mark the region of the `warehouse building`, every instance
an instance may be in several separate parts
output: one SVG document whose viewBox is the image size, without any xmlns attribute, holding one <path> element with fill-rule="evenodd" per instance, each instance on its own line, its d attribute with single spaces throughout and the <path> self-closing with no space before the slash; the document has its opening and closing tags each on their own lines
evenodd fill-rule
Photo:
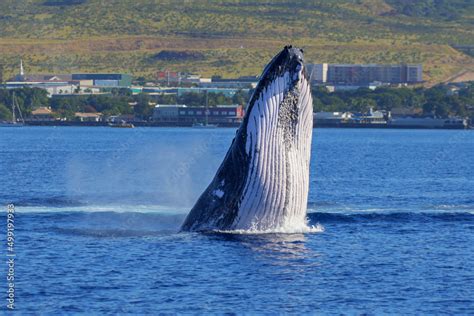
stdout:
<svg viewBox="0 0 474 316">
<path fill-rule="evenodd" d="M 239 123 L 243 120 L 244 112 L 242 105 L 220 105 L 206 109 L 205 107 L 192 107 L 184 105 L 156 105 L 154 109 L 153 120 L 160 123 L 170 123 L 178 125 L 191 125 L 194 123 L 201 123 L 206 121 L 211 124 L 218 124 L 225 125 Z"/>
<path fill-rule="evenodd" d="M 132 76 L 127 74 L 106 74 L 97 73 L 93 74 L 72 74 L 72 80 L 80 83 L 81 86 L 87 86 L 108 87 L 130 87 L 132 83 Z"/>
</svg>

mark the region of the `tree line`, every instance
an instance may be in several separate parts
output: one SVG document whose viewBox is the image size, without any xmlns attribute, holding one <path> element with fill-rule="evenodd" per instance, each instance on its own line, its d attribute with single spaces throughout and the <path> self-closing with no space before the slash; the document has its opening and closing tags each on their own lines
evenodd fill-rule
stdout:
<svg viewBox="0 0 474 316">
<path fill-rule="evenodd" d="M 155 95 L 151 95 L 143 93 L 133 95 L 129 89 L 122 88 L 118 89 L 112 89 L 109 94 L 62 96 L 49 98 L 46 90 L 35 88 L 20 88 L 16 89 L 0 89 L 0 120 L 10 120 L 12 116 L 11 109 L 12 109 L 13 95 L 22 112 L 24 117 L 31 116 L 32 111 L 40 107 L 50 107 L 55 116 L 74 121 L 76 112 L 94 113 L 99 112 L 107 116 L 127 114 L 132 114 L 139 119 L 148 120 L 152 115 L 155 104 L 185 104 L 189 106 L 205 106 L 207 102 L 209 107 L 214 107 L 218 105 L 225 105 L 236 104 L 245 105 L 248 99 L 248 91 L 240 90 L 235 93 L 232 97 L 227 96 L 221 93 L 208 93 L 207 96 L 203 93 L 184 93 L 178 97 L 176 94 Z"/>
<path fill-rule="evenodd" d="M 365 112 L 372 108 L 378 110 L 392 111 L 396 109 L 410 110 L 414 113 L 439 117 L 457 116 L 474 118 L 474 81 L 456 91 L 452 91 L 448 85 L 438 85 L 431 88 L 412 88 L 404 87 L 400 88 L 380 87 L 374 90 L 363 88 L 347 91 L 337 91 L 330 93 L 325 87 L 313 88 L 313 106 L 315 112 L 324 111 L 334 112 L 338 111 Z"/>
<path fill-rule="evenodd" d="M 35 108 L 42 107 L 50 107 L 57 117 L 64 117 L 73 121 L 75 112 L 85 112 L 89 113 L 100 112 L 106 115 L 132 114 L 139 119 L 147 120 L 153 115 L 154 104 L 185 104 L 189 106 L 210 106 L 236 104 L 246 105 L 252 92 L 241 90 L 231 97 L 218 93 L 184 93 L 178 96 L 174 94 L 157 95 L 139 94 L 133 95 L 129 89 L 112 89 L 110 94 L 66 96 L 49 98 L 45 90 L 36 88 L 20 88 L 18 89 L 0 89 L 0 120 L 7 120 L 11 118 L 11 108 L 13 93 L 24 116 L 28 117 Z M 370 109 L 392 111 L 396 109 L 406 109 L 419 114 L 441 117 L 456 116 L 474 118 L 474 81 L 457 91 L 452 91 L 449 86 L 441 85 L 430 88 L 399 88 L 381 87 L 374 90 L 362 88 L 357 90 L 329 92 L 325 87 L 315 87 L 312 91 L 314 112 L 324 111 L 333 112 L 341 111 L 360 112 L 365 112 Z"/>
</svg>

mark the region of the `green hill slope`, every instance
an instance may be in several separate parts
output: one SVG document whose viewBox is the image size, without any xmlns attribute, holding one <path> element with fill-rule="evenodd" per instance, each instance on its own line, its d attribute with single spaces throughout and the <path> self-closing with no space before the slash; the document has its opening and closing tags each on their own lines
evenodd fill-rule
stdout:
<svg viewBox="0 0 474 316">
<path fill-rule="evenodd" d="M 21 56 L 30 72 L 113 71 L 130 72 L 137 76 L 152 76 L 157 70 L 166 69 L 197 72 L 206 75 L 221 74 L 225 76 L 256 75 L 269 58 L 285 44 L 290 43 L 304 47 L 309 62 L 349 63 L 423 63 L 425 67 L 425 79 L 432 83 L 440 81 L 461 70 L 474 68 L 473 58 L 451 48 L 449 44 L 473 44 L 474 32 L 474 5 L 468 0 L 443 1 L 439 0 L 416 1 L 414 5 L 407 0 L 259 1 L 203 1 L 63 0 L 5 0 L 0 3 L 0 63 L 4 64 L 6 76 L 13 74 Z M 169 54 L 158 54 L 164 50 Z"/>
</svg>

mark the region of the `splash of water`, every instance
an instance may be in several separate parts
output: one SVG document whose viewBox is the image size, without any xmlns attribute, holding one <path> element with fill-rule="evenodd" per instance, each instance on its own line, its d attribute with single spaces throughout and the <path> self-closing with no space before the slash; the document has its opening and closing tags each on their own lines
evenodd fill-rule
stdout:
<svg viewBox="0 0 474 316">
<path fill-rule="evenodd" d="M 259 229 L 255 226 L 248 229 L 224 230 L 216 230 L 215 232 L 221 233 L 236 234 L 247 234 L 251 235 L 264 234 L 298 234 L 317 233 L 321 233 L 325 230 L 323 226 L 318 223 L 314 225 L 310 225 L 308 217 L 305 222 L 301 224 L 293 223 L 285 226 L 262 230 L 263 229 Z"/>
</svg>

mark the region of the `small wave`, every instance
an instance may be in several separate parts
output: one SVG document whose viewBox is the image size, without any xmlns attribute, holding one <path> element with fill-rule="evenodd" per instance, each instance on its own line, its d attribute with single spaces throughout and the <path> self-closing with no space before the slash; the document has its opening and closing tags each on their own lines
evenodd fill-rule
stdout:
<svg viewBox="0 0 474 316">
<path fill-rule="evenodd" d="M 0 198 L 0 201 L 2 201 L 2 204 L 13 204 L 18 207 L 45 207 L 54 208 L 75 207 L 79 207 L 87 205 L 82 201 L 80 199 L 76 199 L 63 196 L 50 196 L 48 197 L 43 197 L 39 198 L 33 197 L 14 200 L 8 200 L 4 198 Z"/>
<path fill-rule="evenodd" d="M 190 210 L 187 208 L 181 208 L 159 205 L 84 205 L 78 206 L 64 206 L 60 207 L 56 206 L 23 206 L 15 205 L 15 211 L 23 213 L 102 213 L 106 212 L 119 213 L 146 213 L 169 214 L 186 214 Z"/>
<path fill-rule="evenodd" d="M 428 207 L 428 209 L 439 210 L 451 211 L 452 210 L 457 211 L 461 211 L 465 212 L 474 213 L 474 205 L 472 204 L 442 204 L 440 205 L 436 205 Z"/>
<path fill-rule="evenodd" d="M 90 237 L 107 238 L 130 237 L 152 237 L 175 233 L 176 233 L 177 229 L 164 229 L 156 231 L 143 230 L 121 229 L 98 229 L 76 228 L 61 228 L 55 227 L 51 229 L 59 234 L 75 236 Z"/>
<path fill-rule="evenodd" d="M 167 235 L 177 233 L 185 217 L 181 214 L 169 214 L 126 212 L 122 213 L 112 212 L 85 212 L 81 213 L 75 212 L 67 212 L 63 213 L 48 213 L 40 214 L 34 213 L 30 214 L 20 215 L 29 217 L 33 220 L 27 219 L 29 221 L 35 220 L 43 223 L 45 231 L 51 231 L 63 235 L 68 235 L 88 237 L 106 237 L 110 238 L 125 237 L 141 237 Z"/>
<path fill-rule="evenodd" d="M 84 223 L 88 226 L 94 225 L 94 228 L 103 229 L 116 229 L 133 230 L 137 228 L 150 231 L 163 230 L 178 230 L 187 213 L 188 209 L 157 205 L 90 205 L 85 206 L 54 208 L 50 207 L 26 206 L 17 206 L 16 211 L 35 220 L 42 220 L 52 223 L 63 223 L 67 225 L 72 225 L 76 228 Z M 354 224 L 370 222 L 431 222 L 435 221 L 442 222 L 474 222 L 474 210 L 448 207 L 440 207 L 436 210 L 400 211 L 377 209 L 366 210 L 362 211 L 358 210 L 310 211 L 307 216 L 308 222 L 304 224 L 291 225 L 287 227 L 265 230 L 258 229 L 240 230 L 216 230 L 215 233 L 240 234 L 295 234 L 318 233 L 324 232 L 324 226 L 331 223 Z"/>
<path fill-rule="evenodd" d="M 400 222 L 419 221 L 423 222 L 434 221 L 474 221 L 474 213 L 468 212 L 440 212 L 381 212 L 359 213 L 326 213 L 316 212 L 307 214 L 311 223 L 347 223 L 370 222 L 376 222 L 380 221 L 391 222 Z"/>
</svg>

